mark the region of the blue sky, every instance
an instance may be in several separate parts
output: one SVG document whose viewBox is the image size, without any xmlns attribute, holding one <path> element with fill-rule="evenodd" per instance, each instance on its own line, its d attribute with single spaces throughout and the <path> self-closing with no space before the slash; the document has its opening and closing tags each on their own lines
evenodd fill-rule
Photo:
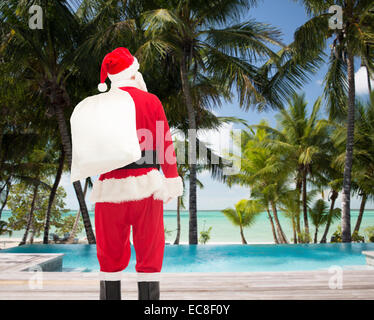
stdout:
<svg viewBox="0 0 374 320">
<path fill-rule="evenodd" d="M 248 18 L 269 24 L 280 29 L 283 33 L 283 42 L 287 44 L 292 42 L 293 34 L 297 28 L 308 20 L 308 18 L 303 7 L 291 0 L 264 0 L 258 7 L 251 10 L 245 15 Z M 223 184 L 213 180 L 208 172 L 199 175 L 198 177 L 202 182 L 205 187 L 197 192 L 197 200 L 198 210 L 207 210 L 222 209 L 228 207 L 233 207 L 236 202 L 244 198 L 249 198 L 249 189 L 236 186 L 229 188 Z M 275 125 L 275 121 L 274 116 L 276 112 L 265 112 L 261 113 L 251 110 L 246 112 L 240 109 L 238 104 L 235 100 L 233 103 L 223 105 L 222 108 L 213 111 L 220 116 L 235 116 L 247 120 L 249 124 L 253 124 L 257 123 L 262 119 L 267 119 L 270 125 Z M 311 107 L 316 99 L 322 94 L 321 80 L 322 80 L 326 71 L 325 67 L 319 71 L 303 89 L 306 95 L 306 99 Z M 65 189 L 68 195 L 66 202 L 66 208 L 77 209 L 78 205 L 75 194 L 69 179 L 69 175 L 65 174 L 62 179 L 61 184 Z M 172 201 L 163 207 L 172 210 L 176 209 L 176 200 Z M 353 197 L 351 208 L 359 208 L 359 200 Z M 92 205 L 87 196 L 87 205 L 90 210 Z M 188 193 L 186 191 L 186 202 L 188 210 Z M 368 203 L 367 207 L 374 208 L 373 203 Z M 340 196 L 337 204 L 340 205 Z M 188 191 L 188 183 L 186 187 Z"/>
</svg>

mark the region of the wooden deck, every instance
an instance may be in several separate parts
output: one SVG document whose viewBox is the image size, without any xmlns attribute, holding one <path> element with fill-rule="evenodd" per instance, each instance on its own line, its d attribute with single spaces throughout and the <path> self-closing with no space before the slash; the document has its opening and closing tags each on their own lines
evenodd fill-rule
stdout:
<svg viewBox="0 0 374 320">
<path fill-rule="evenodd" d="M 312 299 L 316 300 L 335 299 L 374 299 L 374 269 L 364 268 L 360 270 L 344 270 L 341 275 L 342 289 L 331 289 L 330 286 L 340 283 L 335 281 L 337 274 L 330 273 L 326 270 L 315 271 L 281 272 L 220 273 L 161 273 L 161 299 L 194 300 L 267 299 Z M 99 295 L 99 282 L 98 273 L 62 272 L 43 272 L 39 273 L 23 272 L 0 272 L 0 299 L 67 299 L 71 300 L 78 299 L 97 300 Z M 130 273 L 124 273 L 122 283 L 122 299 L 137 299 L 137 293 L 136 274 Z"/>
<path fill-rule="evenodd" d="M 0 260 L 0 272 L 10 272 L 27 271 L 31 268 L 38 268 L 44 271 L 62 271 L 62 261 L 64 254 L 51 254 L 45 253 L 41 254 L 31 253 L 33 254 L 21 253 L 1 253 Z"/>
</svg>

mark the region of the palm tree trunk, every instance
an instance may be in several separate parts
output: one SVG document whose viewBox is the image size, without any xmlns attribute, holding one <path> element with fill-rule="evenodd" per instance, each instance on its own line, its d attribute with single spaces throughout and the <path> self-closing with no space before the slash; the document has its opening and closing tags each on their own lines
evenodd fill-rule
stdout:
<svg viewBox="0 0 374 320">
<path fill-rule="evenodd" d="M 243 228 L 241 224 L 240 225 L 240 233 L 242 241 L 242 244 L 247 244 L 247 242 L 244 236 Z"/>
<path fill-rule="evenodd" d="M 321 240 L 320 239 L 320 243 L 326 243 L 327 235 L 328 234 L 331 223 L 332 217 L 332 213 L 334 209 L 336 199 L 337 199 L 339 193 L 337 191 L 333 190 L 332 189 L 331 202 L 330 209 L 328 218 L 325 229 L 324 233 Z"/>
<path fill-rule="evenodd" d="M 48 244 L 49 233 L 50 225 L 50 215 L 53 202 L 54 201 L 57 189 L 60 182 L 63 170 L 64 163 L 65 157 L 65 153 L 62 146 L 61 147 L 61 151 L 59 159 L 59 164 L 53 186 L 49 196 L 49 199 L 47 211 L 45 219 L 44 229 L 43 244 Z"/>
<path fill-rule="evenodd" d="M 299 243 L 303 242 L 301 240 L 301 234 L 300 217 L 300 205 L 298 205 L 297 208 L 298 211 L 296 215 L 296 224 L 297 238 L 297 242 Z M 298 199 L 297 200 L 299 204 L 301 203 L 300 201 L 302 190 L 302 183 L 300 179 L 298 179 L 296 190 L 297 190 Z"/>
<path fill-rule="evenodd" d="M 197 216 L 197 209 L 196 186 L 196 140 L 192 141 L 189 141 L 188 148 L 189 170 L 190 174 L 189 181 L 189 244 L 198 244 Z M 190 133 L 192 129 L 192 134 L 196 139 L 196 120 L 195 111 L 193 107 L 190 91 L 187 75 L 186 64 L 185 57 L 183 56 L 180 66 L 181 79 L 184 96 L 188 113 L 189 131 Z"/>
<path fill-rule="evenodd" d="M 29 243 L 32 244 L 33 244 L 35 232 L 35 223 L 34 219 L 32 219 L 31 224 L 30 230 L 31 230 Z"/>
<path fill-rule="evenodd" d="M 177 231 L 176 238 L 174 242 L 174 245 L 178 245 L 180 241 L 181 226 L 180 221 L 180 210 L 181 198 L 179 195 L 177 198 Z"/>
<path fill-rule="evenodd" d="M 302 193 L 303 201 L 303 215 L 304 219 L 305 235 L 306 235 L 305 240 L 306 243 L 309 243 L 309 235 L 310 237 L 309 230 L 308 216 L 307 207 L 307 170 L 308 169 L 304 168 L 303 173 L 303 195 Z"/>
<path fill-rule="evenodd" d="M 278 236 L 278 240 L 279 238 L 280 243 L 288 243 L 288 242 L 284 233 L 282 229 L 278 218 L 276 205 L 275 204 L 272 200 L 271 202 L 271 205 L 275 222 L 277 230 Z"/>
<path fill-rule="evenodd" d="M 33 215 L 34 210 L 36 201 L 37 193 L 39 185 L 40 184 L 35 184 L 34 187 L 33 197 L 31 205 L 31 207 L 27 222 L 24 234 L 22 239 L 20 243 L 19 242 L 19 246 L 27 244 L 26 243 L 27 239 L 30 228 L 32 223 Z"/>
<path fill-rule="evenodd" d="M 353 233 L 357 232 L 356 233 L 358 234 L 362 220 L 365 208 L 365 207 L 367 200 L 367 195 L 365 192 L 362 196 L 361 201 L 359 214 L 357 220 Z"/>
<path fill-rule="evenodd" d="M 294 244 L 297 244 L 298 241 L 297 240 L 296 224 L 296 217 L 294 214 L 291 219 L 292 219 L 292 223 L 293 233 Z"/>
<path fill-rule="evenodd" d="M 368 66 L 369 64 L 366 58 L 365 60 L 365 65 L 367 73 L 367 77 L 368 85 L 369 96 L 370 96 L 372 88 L 371 85 L 371 79 L 369 70 L 369 66 Z M 366 46 L 367 55 L 369 56 L 369 51 L 370 49 L 368 43 Z"/>
<path fill-rule="evenodd" d="M 69 164 L 69 168 L 71 168 L 72 154 L 72 147 L 69 133 L 66 125 L 65 118 L 63 110 L 63 106 L 59 103 L 55 103 L 55 111 L 58 123 L 58 125 L 65 153 Z M 88 212 L 80 181 L 74 181 L 73 185 L 78 201 L 80 208 L 85 229 L 87 238 L 89 244 L 95 244 L 96 242 Z M 54 99 L 51 100 L 54 102 Z"/>
<path fill-rule="evenodd" d="M 66 243 L 73 243 L 76 233 L 77 228 L 79 223 L 80 215 L 80 209 L 78 209 L 74 223 L 74 224 L 69 237 Z M 88 179 L 85 180 L 84 190 L 83 192 L 84 198 L 86 197 L 86 193 L 88 188 Z"/>
<path fill-rule="evenodd" d="M 268 217 L 271 225 L 273 237 L 274 239 L 274 241 L 277 245 L 279 242 L 279 241 L 277 237 L 274 224 L 273 219 L 270 213 L 269 208 L 267 208 Z"/>
<path fill-rule="evenodd" d="M 10 177 L 9 177 L 6 182 L 5 185 L 6 189 L 5 198 L 4 196 L 4 201 L 1 206 L 0 211 L 0 221 L 1 219 L 2 213 L 5 206 L 7 202 L 10 189 Z"/>
<path fill-rule="evenodd" d="M 366 65 L 367 76 L 368 86 L 369 96 L 370 94 L 372 89 L 371 86 L 371 80 L 369 70 L 367 66 Z"/>
<path fill-rule="evenodd" d="M 315 242 L 315 244 L 319 241 L 317 240 L 318 238 L 318 226 L 315 227 L 314 244 Z"/>
<path fill-rule="evenodd" d="M 69 237 L 67 241 L 65 242 L 68 244 L 70 244 L 74 242 L 74 237 L 75 239 L 76 232 L 79 222 L 81 214 L 80 209 L 78 209 L 72 229 Z"/>
<path fill-rule="evenodd" d="M 342 235 L 342 242 L 351 242 L 351 234 L 350 211 L 350 203 L 351 181 L 351 175 L 353 156 L 354 139 L 355 103 L 355 87 L 354 64 L 354 57 L 351 51 L 349 49 L 348 52 L 347 66 L 348 72 L 348 103 L 347 126 L 347 134 L 346 153 L 344 170 L 343 181 L 342 209 L 341 225 Z"/>
</svg>

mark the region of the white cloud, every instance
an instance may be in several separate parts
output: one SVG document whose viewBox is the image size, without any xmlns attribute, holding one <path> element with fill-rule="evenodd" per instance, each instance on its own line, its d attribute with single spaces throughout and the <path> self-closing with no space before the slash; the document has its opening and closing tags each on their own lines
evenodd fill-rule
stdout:
<svg viewBox="0 0 374 320">
<path fill-rule="evenodd" d="M 367 72 L 365 67 L 361 67 L 356 73 L 355 75 L 355 79 L 356 93 L 359 94 L 368 94 L 368 85 Z M 374 88 L 374 81 L 372 78 L 371 81 L 372 88 Z"/>
</svg>

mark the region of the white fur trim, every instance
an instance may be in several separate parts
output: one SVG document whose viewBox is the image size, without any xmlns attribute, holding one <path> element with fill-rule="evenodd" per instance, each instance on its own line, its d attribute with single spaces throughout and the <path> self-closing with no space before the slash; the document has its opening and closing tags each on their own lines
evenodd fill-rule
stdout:
<svg viewBox="0 0 374 320">
<path fill-rule="evenodd" d="M 183 185 L 181 177 L 169 178 L 165 178 L 163 175 L 163 188 L 160 189 L 156 191 L 153 195 L 155 199 L 159 199 L 165 201 L 166 201 L 170 198 L 174 198 L 182 195 L 183 193 Z"/>
<path fill-rule="evenodd" d="M 145 273 L 137 272 L 137 280 L 138 282 L 155 281 L 160 281 L 160 273 Z"/>
<path fill-rule="evenodd" d="M 126 178 L 118 179 L 113 178 L 100 181 L 101 180 L 96 180 L 93 185 L 92 191 L 90 195 L 90 200 L 92 203 L 99 202 L 105 202 L 118 203 L 126 201 L 140 200 L 148 197 L 153 194 L 154 199 L 166 201 L 170 198 L 172 198 L 183 195 L 183 185 L 182 180 L 179 176 L 174 178 L 165 178 L 160 171 L 155 169 L 143 175 L 137 176 L 130 176 Z"/>
<path fill-rule="evenodd" d="M 122 280 L 122 275 L 123 275 L 122 271 L 114 272 L 106 272 L 100 271 L 99 274 L 99 279 L 102 280 L 111 281 L 115 281 Z"/>
<path fill-rule="evenodd" d="M 111 84 L 111 90 L 115 90 L 114 89 L 118 90 L 119 87 L 131 86 L 147 92 L 147 88 L 142 76 L 138 71 L 136 74 L 136 75 L 135 79 L 125 79 Z"/>
<path fill-rule="evenodd" d="M 144 91 L 148 91 L 142 75 L 140 72 L 136 72 L 135 77 L 135 79 L 138 85 L 138 88 Z"/>
<path fill-rule="evenodd" d="M 139 63 L 135 56 L 132 64 L 126 69 L 116 74 L 109 74 L 108 72 L 108 78 L 111 80 L 112 84 L 113 85 L 114 85 L 118 82 L 122 81 L 123 80 L 129 79 L 134 75 L 135 75 L 139 68 Z"/>
<path fill-rule="evenodd" d="M 92 203 L 97 202 L 106 202 L 119 203 L 125 201 L 139 200 L 151 196 L 155 191 L 160 189 L 163 185 L 162 174 L 157 170 L 152 170 L 145 174 L 138 176 L 130 176 L 126 178 L 118 179 L 113 178 L 100 181 L 101 180 L 96 180 L 93 185 L 92 191 L 90 196 L 90 200 Z"/>
</svg>

